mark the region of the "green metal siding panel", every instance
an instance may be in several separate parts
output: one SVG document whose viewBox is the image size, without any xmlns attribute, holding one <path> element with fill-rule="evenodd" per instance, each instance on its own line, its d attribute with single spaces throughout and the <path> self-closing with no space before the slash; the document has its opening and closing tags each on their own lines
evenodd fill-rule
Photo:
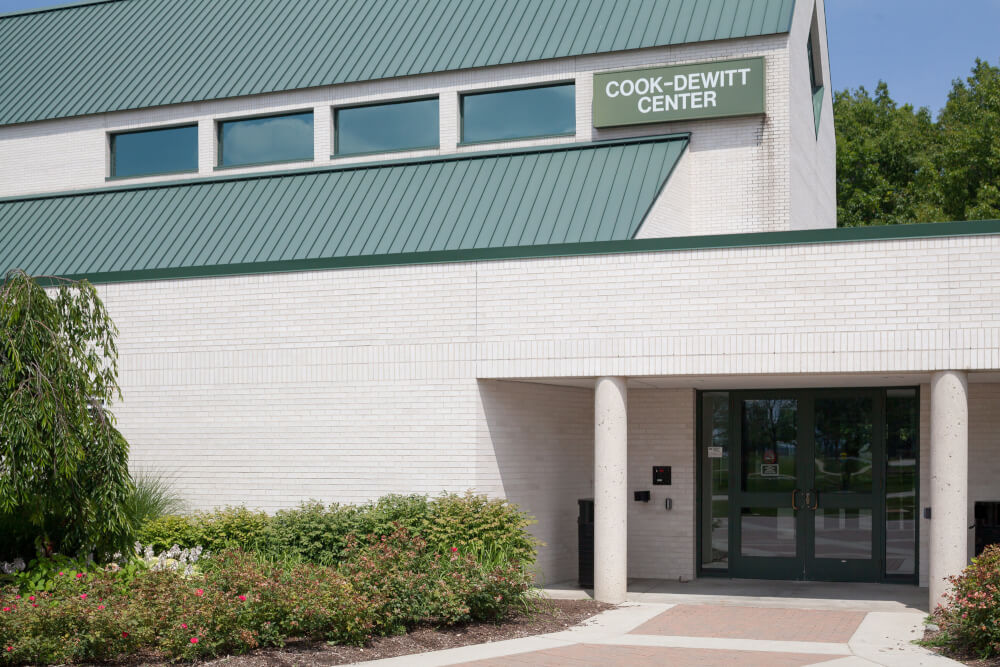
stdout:
<svg viewBox="0 0 1000 667">
<path fill-rule="evenodd" d="M 359 81 L 706 40 L 781 33 L 789 30 L 794 0 L 459 0 L 119 0 L 0 15 L 0 125 Z"/>
<path fill-rule="evenodd" d="M 20 267 L 34 274 L 70 275 L 144 271 L 187 270 L 229 264 L 246 265 L 490 248 L 526 244 L 625 240 L 632 237 L 687 144 L 686 135 L 668 136 L 408 160 L 389 163 L 188 181 L 184 184 L 123 187 L 96 191 L 0 200 L 0 231 L 6 241 L 0 249 L 0 271 Z"/>
</svg>

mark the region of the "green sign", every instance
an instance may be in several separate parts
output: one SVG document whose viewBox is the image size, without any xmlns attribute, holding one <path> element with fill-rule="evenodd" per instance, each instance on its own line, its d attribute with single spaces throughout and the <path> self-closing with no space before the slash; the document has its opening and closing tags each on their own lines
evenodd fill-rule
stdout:
<svg viewBox="0 0 1000 667">
<path fill-rule="evenodd" d="M 765 63 L 762 57 L 755 58 L 601 73 L 594 74 L 593 111 L 594 127 L 603 127 L 697 119 L 763 114 L 765 110 Z"/>
</svg>

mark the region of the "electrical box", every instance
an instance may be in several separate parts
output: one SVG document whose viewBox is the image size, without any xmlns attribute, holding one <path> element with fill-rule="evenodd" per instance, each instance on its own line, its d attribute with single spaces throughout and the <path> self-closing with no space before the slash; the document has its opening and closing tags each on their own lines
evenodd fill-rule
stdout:
<svg viewBox="0 0 1000 667">
<path fill-rule="evenodd" d="M 652 485 L 671 485 L 671 466 L 653 466 L 653 478 Z"/>
</svg>

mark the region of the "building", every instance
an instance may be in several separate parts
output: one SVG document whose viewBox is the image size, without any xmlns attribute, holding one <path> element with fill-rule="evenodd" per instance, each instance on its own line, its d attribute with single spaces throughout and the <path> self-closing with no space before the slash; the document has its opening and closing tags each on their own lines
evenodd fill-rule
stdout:
<svg viewBox="0 0 1000 667">
<path fill-rule="evenodd" d="M 932 601 L 973 553 L 974 503 L 999 500 L 1000 222 L 835 229 L 834 134 L 822 0 L 674 0 L 442 2 L 261 0 L 249 11 L 238 1 L 110 0 L 0 16 L 6 60 L 0 78 L 0 266 L 95 281 L 119 328 L 123 403 L 115 408 L 137 464 L 169 472 L 194 508 L 244 504 L 273 511 L 311 498 L 354 503 L 392 492 L 477 491 L 510 498 L 538 518 L 540 577 L 549 582 L 577 577 L 577 500 L 596 498 L 596 596 L 623 600 L 628 578 L 742 577 L 930 584 Z"/>
</svg>

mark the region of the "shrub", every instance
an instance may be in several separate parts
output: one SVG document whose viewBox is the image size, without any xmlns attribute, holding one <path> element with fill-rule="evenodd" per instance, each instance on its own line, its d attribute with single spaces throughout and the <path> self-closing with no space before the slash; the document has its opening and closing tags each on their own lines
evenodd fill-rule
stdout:
<svg viewBox="0 0 1000 667">
<path fill-rule="evenodd" d="M 455 548 L 442 553 L 397 523 L 389 535 L 347 540 L 342 562 L 336 567 L 299 563 L 272 562 L 240 549 L 225 550 L 199 564 L 202 570 L 186 577 L 181 571 L 149 569 L 136 560 L 119 570 L 90 566 L 62 558 L 33 564 L 33 571 L 42 573 L 40 580 L 55 582 L 39 591 L 0 586 L 0 664 L 32 664 L 114 660 L 139 651 L 171 660 L 205 658 L 231 653 L 244 653 L 258 647 L 282 645 L 288 638 L 299 637 L 360 645 L 374 635 L 401 632 L 420 623 L 451 624 L 474 620 L 498 620 L 516 609 L 531 605 L 529 576 L 516 562 L 499 569 L 486 566 Z"/>
<path fill-rule="evenodd" d="M 144 545 L 150 545 L 156 550 L 166 549 L 175 544 L 188 548 L 198 545 L 214 551 L 233 546 L 254 550 L 275 559 L 290 559 L 330 565 L 341 561 L 348 546 L 348 536 L 389 535 L 401 528 L 424 539 L 431 548 L 443 552 L 454 546 L 494 565 L 515 561 L 528 569 L 534 564 L 537 543 L 526 530 L 534 521 L 508 501 L 470 494 L 451 494 L 429 499 L 418 495 L 389 495 L 369 504 L 358 506 L 333 504 L 327 507 L 317 502 L 304 503 L 295 509 L 281 510 L 271 517 L 242 508 L 232 508 L 187 516 L 167 516 L 148 522 L 136 538 Z"/>
<path fill-rule="evenodd" d="M 946 595 L 945 602 L 934 611 L 933 618 L 940 628 L 942 633 L 934 642 L 956 651 L 974 653 L 984 658 L 1000 657 L 1000 546 L 988 546 L 959 576 L 949 578 L 953 589 Z"/>
</svg>

